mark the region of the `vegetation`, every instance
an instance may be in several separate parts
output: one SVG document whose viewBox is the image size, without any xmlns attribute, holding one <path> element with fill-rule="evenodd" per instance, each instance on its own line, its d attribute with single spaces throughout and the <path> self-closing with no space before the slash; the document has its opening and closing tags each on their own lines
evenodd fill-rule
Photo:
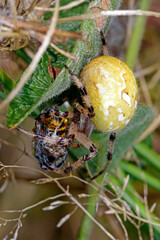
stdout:
<svg viewBox="0 0 160 240">
<path fill-rule="evenodd" d="M 2 117 L 0 142 L 1 156 L 1 190 L 2 198 L 0 202 L 1 207 L 0 218 L 1 228 L 0 239 L 6 239 L 69 239 L 76 239 L 80 240 L 91 239 L 160 239 L 160 214 L 158 210 L 160 189 L 159 173 L 160 167 L 160 149 L 158 148 L 160 115 L 159 100 L 159 46 L 158 23 L 160 15 L 155 12 L 158 0 L 153 5 L 149 0 L 135 1 L 125 1 L 122 5 L 120 0 L 102 1 L 78 1 L 61 0 L 59 5 L 59 0 L 50 8 L 49 2 L 44 6 L 33 2 L 22 9 L 18 5 L 12 6 L 12 1 L 1 2 L 0 7 L 6 9 L 1 19 L 3 18 L 0 45 L 1 49 L 0 74 L 0 96 L 1 102 L 0 109 Z M 139 105 L 135 115 L 130 123 L 123 129 L 118 132 L 113 159 L 106 172 L 94 181 L 90 181 L 90 177 L 103 168 L 106 162 L 108 145 L 108 134 L 94 130 L 90 138 L 99 150 L 97 156 L 71 176 L 62 176 L 40 170 L 31 152 L 31 137 L 18 133 L 14 128 L 23 122 L 23 128 L 31 131 L 34 124 L 34 119 L 44 107 L 52 105 L 69 96 L 69 102 L 71 106 L 74 100 L 80 98 L 78 90 L 72 84 L 72 79 L 64 67 L 66 63 L 78 76 L 86 63 L 100 54 L 101 46 L 100 30 L 104 31 L 110 55 L 121 58 L 132 68 L 139 83 Z M 69 149 L 69 161 L 75 161 L 88 151 L 83 147 Z M 51 64 L 56 69 L 57 78 L 53 78 Z M 136 11 L 122 11 L 119 9 L 133 9 L 140 3 Z M 9 103 L 8 111 L 5 110 Z M 6 16 L 9 11 L 10 17 Z"/>
</svg>

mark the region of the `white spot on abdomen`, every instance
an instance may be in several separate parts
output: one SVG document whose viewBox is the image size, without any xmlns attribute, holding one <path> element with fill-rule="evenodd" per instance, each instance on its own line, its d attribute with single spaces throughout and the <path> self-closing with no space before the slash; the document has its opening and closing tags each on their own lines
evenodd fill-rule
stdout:
<svg viewBox="0 0 160 240">
<path fill-rule="evenodd" d="M 131 98 L 127 93 L 123 93 L 123 99 L 127 104 L 128 102 L 128 104 L 131 108 Z"/>
<path fill-rule="evenodd" d="M 122 108 L 118 108 L 118 112 L 122 112 Z"/>
<path fill-rule="evenodd" d="M 104 116 L 108 117 L 109 115 L 109 108 L 110 106 L 114 107 L 116 106 L 115 102 L 111 99 L 110 100 L 110 95 L 107 90 L 109 89 L 105 89 L 101 84 L 97 83 L 96 85 L 99 91 L 99 95 L 102 96 L 101 99 L 101 111 L 103 111 L 104 115 Z"/>
<path fill-rule="evenodd" d="M 133 110 L 136 109 L 137 109 L 137 101 L 135 101 L 135 104 Z"/>
<path fill-rule="evenodd" d="M 125 117 L 124 114 L 120 114 L 118 117 L 118 121 L 123 121 Z"/>
<path fill-rule="evenodd" d="M 126 119 L 125 125 L 127 125 L 130 121 L 130 119 L 128 119 L 127 121 Z"/>
</svg>

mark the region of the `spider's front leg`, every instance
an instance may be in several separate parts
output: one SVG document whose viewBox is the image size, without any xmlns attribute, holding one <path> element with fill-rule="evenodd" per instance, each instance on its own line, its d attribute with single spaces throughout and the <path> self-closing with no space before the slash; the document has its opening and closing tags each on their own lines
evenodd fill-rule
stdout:
<svg viewBox="0 0 160 240">
<path fill-rule="evenodd" d="M 70 129 L 70 136 L 73 136 L 74 138 L 74 139 L 78 140 L 80 144 L 81 144 L 85 147 L 90 151 L 90 153 L 83 156 L 70 166 L 63 170 L 65 174 L 69 174 L 71 172 L 75 170 L 79 167 L 85 162 L 93 158 L 97 153 L 98 152 L 95 146 L 92 141 L 88 138 L 86 136 L 84 133 L 76 131 L 76 127 L 78 127 L 73 123 L 72 122 Z"/>
<path fill-rule="evenodd" d="M 82 83 L 76 75 L 70 70 L 68 66 L 65 65 L 65 67 L 68 71 L 72 77 L 76 86 L 77 86 L 80 91 L 80 92 L 85 103 L 87 107 L 88 112 L 88 116 L 89 118 L 93 118 L 95 115 L 94 110 L 92 106 L 88 95 L 86 89 L 83 85 Z"/>
<path fill-rule="evenodd" d="M 112 159 L 112 157 L 114 149 L 114 144 L 116 137 L 116 133 L 112 133 L 110 134 L 109 143 L 107 157 L 107 161 L 104 168 L 96 175 L 93 177 L 92 178 L 93 181 L 95 179 L 103 173 L 104 173 L 107 168 L 109 164 Z"/>
</svg>

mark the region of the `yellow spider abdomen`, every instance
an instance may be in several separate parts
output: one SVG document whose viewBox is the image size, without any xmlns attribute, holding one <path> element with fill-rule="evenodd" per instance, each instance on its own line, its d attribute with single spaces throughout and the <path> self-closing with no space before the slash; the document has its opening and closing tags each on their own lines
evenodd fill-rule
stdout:
<svg viewBox="0 0 160 240">
<path fill-rule="evenodd" d="M 137 98 L 138 94 L 137 83 L 135 78 L 132 72 L 128 66 L 124 62 L 119 59 L 113 57 L 107 56 L 101 56 L 90 61 L 83 69 L 80 76 L 81 80 L 85 87 L 90 98 L 91 103 L 94 109 L 95 115 L 91 120 L 97 129 L 103 131 L 112 132 L 117 131 L 121 129 L 127 125 L 133 116 L 136 110 L 137 106 Z"/>
</svg>

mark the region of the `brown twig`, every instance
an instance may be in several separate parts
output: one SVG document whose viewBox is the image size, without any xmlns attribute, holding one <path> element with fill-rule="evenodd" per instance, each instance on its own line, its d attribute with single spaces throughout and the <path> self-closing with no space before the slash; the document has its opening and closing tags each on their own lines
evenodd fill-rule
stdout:
<svg viewBox="0 0 160 240">
<path fill-rule="evenodd" d="M 28 72 L 27 70 L 17 85 L 10 93 L 5 100 L 1 103 L 0 108 L 0 110 L 4 108 L 4 107 L 10 103 L 10 102 L 17 94 L 22 88 L 28 80 L 30 76 L 31 76 L 35 69 L 43 54 L 46 50 L 51 40 L 54 30 L 56 27 L 58 17 L 59 7 L 59 0 L 57 0 L 56 3 L 56 10 L 53 17 L 48 31 L 45 37 L 43 42 L 38 51 L 35 55 L 34 58 L 30 64 L 28 68 Z"/>
<path fill-rule="evenodd" d="M 34 30 L 34 33 L 39 32 L 45 34 L 47 33 L 48 29 L 48 23 L 46 26 L 46 23 L 36 24 L 38 23 L 31 23 L 23 21 L 19 19 L 18 18 L 17 27 L 20 30 L 24 29 L 33 34 L 33 32 Z M 59 29 L 55 29 L 53 32 L 55 36 L 59 37 L 75 39 L 85 40 L 85 39 L 82 34 L 82 32 L 73 32 L 63 31 Z M 11 29 L 9 28 L 13 29 L 15 28 L 14 22 L 13 21 L 10 17 L 6 16 L 5 17 L 1 15 L 0 16 L 0 23 L 3 25 L 9 27 L 8 31 Z"/>
</svg>

